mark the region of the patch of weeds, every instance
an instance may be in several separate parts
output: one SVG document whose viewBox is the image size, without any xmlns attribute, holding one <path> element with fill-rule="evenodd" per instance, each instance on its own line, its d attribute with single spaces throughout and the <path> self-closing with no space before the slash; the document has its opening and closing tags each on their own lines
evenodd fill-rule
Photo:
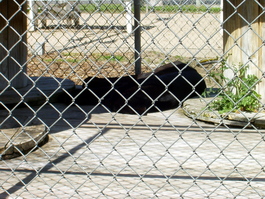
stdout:
<svg viewBox="0 0 265 199">
<path fill-rule="evenodd" d="M 175 59 L 179 61 L 184 61 L 184 57 L 179 55 L 175 55 L 177 56 L 174 56 Z"/>
<path fill-rule="evenodd" d="M 233 71 L 234 75 L 232 79 L 225 77 L 223 73 L 212 73 L 211 75 L 218 83 L 225 82 L 225 86 L 221 89 L 220 99 L 213 102 L 208 107 L 217 110 L 220 114 L 227 112 L 234 111 L 232 112 L 241 111 L 254 112 L 259 109 L 261 105 L 260 100 L 262 96 L 255 91 L 256 86 L 261 82 L 256 75 L 250 74 L 246 74 L 249 67 L 248 65 L 240 65 L 239 68 L 233 67 L 228 68 L 226 64 L 226 60 L 224 60 L 221 65 L 222 71 L 228 70 L 228 69 Z"/>
<path fill-rule="evenodd" d="M 120 13 L 124 11 L 125 10 L 122 4 L 83 4 L 79 6 L 80 10 L 84 12 L 93 13 L 98 11 L 108 13 Z"/>
<path fill-rule="evenodd" d="M 63 56 L 66 56 L 77 57 L 81 55 L 80 53 L 66 52 L 62 53 Z"/>
<path fill-rule="evenodd" d="M 43 58 L 42 60 L 45 62 L 52 62 L 56 59 L 52 58 Z"/>
<path fill-rule="evenodd" d="M 82 60 L 79 59 L 71 58 L 67 58 L 66 61 L 70 63 L 78 63 Z"/>
<path fill-rule="evenodd" d="M 58 59 L 54 58 L 44 58 L 43 61 L 46 62 L 51 63 L 52 62 L 57 63 L 61 63 L 67 61 L 65 62 L 72 63 L 77 63 L 81 61 L 80 59 L 70 58 L 63 59 L 63 58 Z"/>
<path fill-rule="evenodd" d="M 149 10 L 152 10 L 156 12 L 161 12 L 168 13 L 175 12 L 180 11 L 178 12 L 193 13 L 207 12 L 212 13 L 218 13 L 222 10 L 221 9 L 220 7 L 209 7 L 202 5 L 203 6 L 189 5 L 165 5 L 161 6 L 149 7 Z M 141 10 L 144 11 L 145 8 L 143 6 Z"/>
<path fill-rule="evenodd" d="M 122 55 L 112 55 L 108 54 L 106 55 L 94 56 L 92 57 L 96 57 L 96 60 L 99 61 L 106 61 L 104 60 L 109 61 L 124 61 L 125 59 L 126 58 Z"/>
<path fill-rule="evenodd" d="M 218 13 L 222 10 L 221 9 L 220 7 L 208 7 L 203 5 L 198 7 L 199 6 L 193 5 L 165 5 L 161 6 L 157 6 L 153 7 L 148 6 L 148 10 L 151 10 L 155 12 L 172 13 L 174 13 L 178 11 L 188 13 L 208 12 L 211 13 Z M 90 13 L 99 12 L 97 11 L 108 13 L 120 13 L 125 11 L 124 5 L 120 4 L 106 4 L 102 3 L 104 4 L 83 4 L 79 7 L 81 11 Z M 142 5 L 140 9 L 142 13 L 143 12 L 146 12 L 146 6 Z M 134 8 L 131 9 L 134 11 Z"/>
</svg>

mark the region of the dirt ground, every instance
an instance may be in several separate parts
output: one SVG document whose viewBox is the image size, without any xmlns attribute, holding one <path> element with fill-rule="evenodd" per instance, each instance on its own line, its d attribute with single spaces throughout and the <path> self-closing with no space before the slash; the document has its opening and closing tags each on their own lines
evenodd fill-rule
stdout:
<svg viewBox="0 0 265 199">
<path fill-rule="evenodd" d="M 76 53 L 72 54 L 65 54 L 63 53 L 59 55 L 56 53 L 52 53 L 37 57 L 32 58 L 28 65 L 28 72 L 29 76 L 46 76 L 67 79 L 74 81 L 76 85 L 81 85 L 84 79 L 89 76 L 106 77 L 117 77 L 122 76 L 131 75 L 135 74 L 134 61 L 134 53 L 128 53 L 124 55 L 116 55 L 113 57 L 109 54 L 101 54 L 97 53 L 87 58 L 84 55 Z M 165 55 L 162 53 L 149 51 L 144 54 L 141 70 L 143 73 L 152 71 L 156 67 L 160 66 L 166 63 L 173 62 L 177 60 L 181 61 L 188 64 L 196 69 L 205 79 L 207 87 L 214 87 L 214 82 L 209 76 L 210 73 L 217 70 L 216 64 L 200 65 L 195 61 L 191 61 L 191 58 L 179 57 L 167 57 L 166 61 L 162 62 L 160 61 L 165 59 Z M 152 63 L 148 64 L 148 59 L 152 60 Z"/>
<path fill-rule="evenodd" d="M 29 76 L 50 76 L 70 79 L 77 84 L 82 84 L 82 80 L 89 76 L 108 77 L 114 77 L 134 74 L 135 69 L 134 56 L 134 39 L 133 34 L 127 34 L 125 24 L 126 24 L 124 14 L 109 14 L 97 13 L 90 15 L 82 12 L 82 17 L 80 20 L 81 29 L 71 29 L 61 26 L 55 30 L 53 25 L 46 29 L 40 28 L 33 32 L 28 32 L 28 44 L 32 49 L 36 43 L 45 43 L 45 51 L 44 55 L 33 55 L 30 51 L 27 66 Z M 214 57 L 222 52 L 222 41 L 220 33 L 220 25 L 219 16 L 216 14 L 198 13 L 194 14 L 182 13 L 175 14 L 141 13 L 142 22 L 142 50 L 141 54 L 142 72 L 147 72 L 157 67 L 169 62 L 178 60 L 187 63 L 193 67 L 204 77 L 209 76 L 210 73 L 217 68 L 215 64 L 197 66 L 200 60 Z M 208 87 L 212 87 L 213 82 L 205 78 Z M 113 30 L 108 28 L 113 26 Z"/>
</svg>

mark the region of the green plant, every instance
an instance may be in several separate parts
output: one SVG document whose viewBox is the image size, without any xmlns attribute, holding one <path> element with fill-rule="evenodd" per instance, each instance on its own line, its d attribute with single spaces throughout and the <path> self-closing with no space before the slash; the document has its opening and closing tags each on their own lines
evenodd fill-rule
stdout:
<svg viewBox="0 0 265 199">
<path fill-rule="evenodd" d="M 97 11 L 109 13 L 119 13 L 124 11 L 125 10 L 123 5 L 121 4 L 97 4 L 99 5 L 95 4 L 83 4 L 80 6 L 80 10 L 84 12 L 92 13 Z"/>
<path fill-rule="evenodd" d="M 220 95 L 220 99 L 215 101 L 210 104 L 210 108 L 212 108 L 219 111 L 219 113 L 223 113 L 233 111 L 239 111 L 237 110 L 252 112 L 257 110 L 261 106 L 260 102 L 261 96 L 255 90 L 256 86 L 260 81 L 256 75 L 250 74 L 246 74 L 249 67 L 248 65 L 240 65 L 239 68 L 234 67 L 230 68 L 234 73 L 233 79 L 229 79 L 224 76 L 223 73 L 215 73 L 210 75 L 216 79 L 217 83 L 222 81 L 226 83 L 222 90 Z M 220 68 L 224 71 L 230 69 L 226 66 L 226 62 L 227 61 L 223 60 Z"/>
<path fill-rule="evenodd" d="M 80 62 L 80 59 L 72 58 L 59 58 L 61 59 L 53 58 L 44 58 L 43 61 L 48 62 L 62 63 L 66 61 L 70 63 L 76 63 Z"/>
<path fill-rule="evenodd" d="M 182 12 L 191 13 L 205 12 L 214 13 L 218 13 L 222 10 L 221 9 L 220 7 L 211 7 L 201 6 L 197 7 L 196 5 L 185 5 L 181 6 L 177 5 L 164 5 L 162 6 L 148 7 L 148 10 L 151 10 L 155 12 L 172 13 L 174 13 L 178 11 Z M 120 13 L 125 11 L 124 5 L 120 4 L 83 4 L 81 5 L 80 6 L 80 10 L 84 12 L 92 13 L 98 11 L 109 13 Z M 146 6 L 142 5 L 140 9 L 141 9 L 141 12 L 146 12 Z"/>
<path fill-rule="evenodd" d="M 109 61 L 122 61 L 126 58 L 122 55 L 117 55 L 106 54 L 102 55 L 97 55 L 99 56 L 95 59 L 98 61 L 106 61 L 104 60 Z"/>
</svg>

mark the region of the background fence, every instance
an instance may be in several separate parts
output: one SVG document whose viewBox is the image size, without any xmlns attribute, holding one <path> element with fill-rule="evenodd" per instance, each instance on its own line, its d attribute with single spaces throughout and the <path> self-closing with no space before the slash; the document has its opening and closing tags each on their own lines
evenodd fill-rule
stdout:
<svg viewBox="0 0 265 199">
<path fill-rule="evenodd" d="M 47 1 L 1 0 L 0 5 L 0 40 L 1 88 L 0 177 L 0 198 L 253 198 L 263 198 L 265 194 L 263 188 L 265 180 L 264 169 L 264 110 L 263 99 L 255 92 L 255 88 L 264 78 L 264 70 L 262 64 L 263 32 L 256 27 L 264 22 L 264 3 L 258 0 L 252 1 L 253 10 L 257 10 L 257 14 L 250 19 L 244 16 L 244 9 L 250 1 L 224 1 L 226 11 L 223 18 L 221 1 L 196 0 L 146 1 L 141 3 L 118 1 Z M 198 97 L 187 100 L 190 94 L 181 99 L 176 107 L 164 110 L 156 102 L 165 100 L 164 93 L 171 93 L 171 86 L 180 75 L 184 76 L 187 65 L 192 66 L 202 77 L 196 84 L 186 77 L 184 83 L 189 85 Z M 144 90 L 145 80 L 135 78 L 138 62 L 142 73 L 155 72 L 158 67 L 176 61 L 184 62 L 184 69 L 177 70 L 176 76 L 167 83 L 162 80 L 149 90 Z M 219 113 L 211 104 L 222 95 L 226 97 L 221 106 L 232 105 L 232 109 Z M 111 106 L 121 99 L 134 110 L 130 114 L 122 113 L 122 106 L 112 111 Z M 117 85 L 123 77 L 137 86 L 122 93 Z M 151 99 L 151 105 L 156 111 L 148 113 L 149 108 L 139 112 L 144 99 Z M 195 89 L 205 81 L 209 92 L 201 93 Z M 246 24 L 241 32 L 234 33 L 231 29 L 236 24 Z M 250 35 L 258 41 L 253 48 L 244 39 Z M 159 89 L 161 82 L 165 90 L 154 98 L 150 93 Z M 241 102 L 255 107 L 249 112 L 239 107 Z M 237 53 L 243 56 L 240 64 L 234 62 Z M 239 85 L 240 92 L 235 99 L 232 93 Z M 130 103 L 139 93 L 140 99 L 136 105 Z M 119 92 L 109 101 L 109 94 L 114 90 Z M 93 82 L 101 78 L 94 88 Z M 182 89 L 183 83 L 176 88 Z M 137 5 L 140 11 L 137 16 Z M 242 74 L 246 76 L 238 78 Z M 103 87 L 103 83 L 109 86 Z"/>
</svg>

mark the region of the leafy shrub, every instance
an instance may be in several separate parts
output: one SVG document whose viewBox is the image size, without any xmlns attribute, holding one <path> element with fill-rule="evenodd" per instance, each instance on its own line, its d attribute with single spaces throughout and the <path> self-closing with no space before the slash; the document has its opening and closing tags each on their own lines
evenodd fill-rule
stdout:
<svg viewBox="0 0 265 199">
<path fill-rule="evenodd" d="M 211 76 L 219 81 L 221 80 L 226 83 L 222 90 L 220 95 L 220 99 L 215 101 L 210 104 L 210 108 L 212 108 L 219 111 L 219 113 L 223 113 L 233 111 L 246 111 L 251 112 L 256 111 L 260 108 L 261 104 L 260 103 L 261 95 L 256 92 L 255 89 L 257 85 L 260 81 L 256 75 L 250 74 L 246 74 L 249 67 L 248 65 L 241 65 L 238 70 L 236 67 L 230 68 L 234 73 L 234 77 L 231 79 L 226 78 L 223 74 L 219 74 L 217 77 L 217 73 L 210 75 Z M 221 67 L 223 71 L 228 69 L 224 60 Z"/>
</svg>

